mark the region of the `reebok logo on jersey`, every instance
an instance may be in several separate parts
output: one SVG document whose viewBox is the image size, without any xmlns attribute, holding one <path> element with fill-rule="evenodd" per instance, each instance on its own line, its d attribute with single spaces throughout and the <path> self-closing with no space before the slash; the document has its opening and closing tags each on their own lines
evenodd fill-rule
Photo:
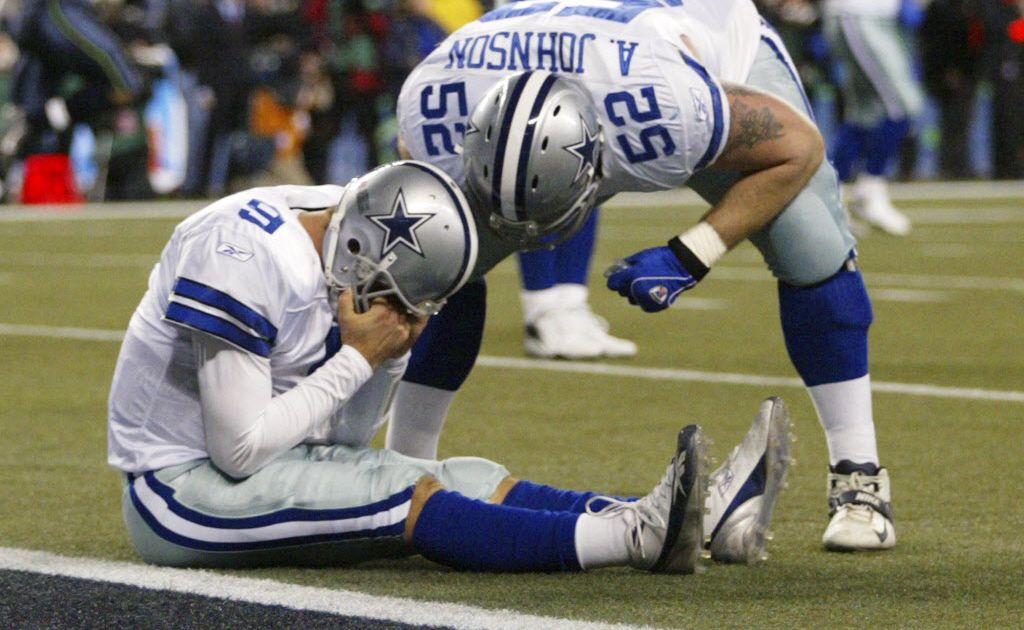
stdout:
<svg viewBox="0 0 1024 630">
<path fill-rule="evenodd" d="M 667 300 L 668 294 L 668 289 L 663 285 L 658 285 L 651 288 L 648 292 L 651 298 L 655 300 L 659 304 L 663 304 Z"/>
<path fill-rule="evenodd" d="M 696 121 L 701 122 L 708 120 L 709 114 L 703 96 L 697 88 L 690 88 L 690 91 L 693 102 Z"/>
<path fill-rule="evenodd" d="M 217 253 L 232 257 L 240 261 L 245 262 L 253 258 L 254 253 L 227 242 L 221 242 L 216 249 Z"/>
</svg>

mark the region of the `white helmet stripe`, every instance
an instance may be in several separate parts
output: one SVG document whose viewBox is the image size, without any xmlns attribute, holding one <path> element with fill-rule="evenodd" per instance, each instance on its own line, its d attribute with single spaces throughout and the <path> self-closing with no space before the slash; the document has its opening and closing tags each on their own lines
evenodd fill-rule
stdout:
<svg viewBox="0 0 1024 630">
<path fill-rule="evenodd" d="M 539 109 L 538 98 L 546 94 L 545 83 L 551 73 L 540 71 L 533 71 L 524 80 L 519 82 L 514 93 L 508 96 L 517 100 L 508 104 L 501 132 L 505 137 L 504 151 L 499 154 L 502 161 L 499 186 L 500 196 L 500 210 L 503 217 L 511 221 L 520 221 L 526 219 L 517 212 L 516 199 L 516 183 L 521 161 L 521 152 L 530 150 L 529 139 L 533 137 L 533 133 L 511 134 L 510 130 L 526 130 L 528 125 L 533 123 L 534 110 Z"/>
</svg>

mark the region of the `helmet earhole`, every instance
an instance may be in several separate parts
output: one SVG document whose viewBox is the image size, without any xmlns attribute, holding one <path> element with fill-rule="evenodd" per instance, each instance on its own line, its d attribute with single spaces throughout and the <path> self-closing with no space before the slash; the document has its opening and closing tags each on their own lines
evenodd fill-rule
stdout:
<svg viewBox="0 0 1024 630">
<path fill-rule="evenodd" d="M 357 239 L 352 238 L 347 241 L 347 248 L 350 254 L 359 254 L 361 250 L 361 245 Z"/>
<path fill-rule="evenodd" d="M 546 151 L 548 145 L 549 139 L 549 137 L 544 137 L 542 141 L 541 147 L 542 151 Z"/>
<path fill-rule="evenodd" d="M 552 115 L 554 117 L 558 115 L 562 106 L 559 105 L 554 108 Z"/>
<path fill-rule="evenodd" d="M 485 178 L 489 178 L 489 169 L 487 165 L 484 165 L 482 170 L 484 179 Z"/>
<path fill-rule="evenodd" d="M 539 176 L 535 175 L 532 180 L 531 184 L 531 188 L 532 190 L 536 190 L 538 186 L 539 182 Z"/>
<path fill-rule="evenodd" d="M 490 141 L 491 139 L 493 127 L 490 126 L 486 129 L 485 138 L 486 141 Z"/>
</svg>

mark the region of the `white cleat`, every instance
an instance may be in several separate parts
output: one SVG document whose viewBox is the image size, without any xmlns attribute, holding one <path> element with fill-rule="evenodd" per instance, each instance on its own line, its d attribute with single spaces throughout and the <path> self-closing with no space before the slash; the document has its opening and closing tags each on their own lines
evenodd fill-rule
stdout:
<svg viewBox="0 0 1024 630">
<path fill-rule="evenodd" d="M 637 350 L 636 345 L 629 340 L 618 338 L 608 334 L 608 326 L 605 320 L 591 311 L 588 306 L 577 306 L 569 308 L 553 309 L 545 312 L 525 327 L 524 345 L 527 355 L 543 358 L 556 358 L 572 360 L 635 356 Z"/>
<path fill-rule="evenodd" d="M 890 199 L 887 188 L 887 183 L 883 178 L 874 176 L 860 176 L 855 185 L 855 195 L 858 201 L 852 204 L 850 208 L 853 216 L 862 221 L 889 234 L 897 236 L 905 236 L 910 233 L 912 226 L 908 217 L 893 206 Z"/>
<path fill-rule="evenodd" d="M 707 514 L 703 525 L 708 535 L 708 546 L 713 560 L 726 563 L 755 563 L 767 558 L 766 546 L 772 535 L 769 529 L 774 507 L 783 488 L 790 461 L 791 431 L 788 411 L 781 398 L 771 397 L 763 401 L 751 427 L 725 463 L 711 474 Z"/>
<path fill-rule="evenodd" d="M 880 467 L 874 476 L 858 471 L 845 474 L 830 472 L 828 476 L 828 495 L 831 519 L 822 539 L 825 548 L 834 551 L 880 550 L 891 548 L 897 543 L 890 502 L 890 485 L 888 471 Z"/>
<path fill-rule="evenodd" d="M 587 513 L 604 518 L 623 518 L 627 521 L 626 542 L 630 557 L 630 566 L 657 573 L 692 574 L 702 572 L 705 567 L 703 516 L 707 483 L 707 445 L 700 425 L 688 425 L 678 434 L 676 454 L 659 484 L 646 496 L 634 501 L 623 501 L 606 497 L 592 497 L 588 503 Z M 594 503 L 605 503 L 598 509 L 591 509 Z"/>
</svg>

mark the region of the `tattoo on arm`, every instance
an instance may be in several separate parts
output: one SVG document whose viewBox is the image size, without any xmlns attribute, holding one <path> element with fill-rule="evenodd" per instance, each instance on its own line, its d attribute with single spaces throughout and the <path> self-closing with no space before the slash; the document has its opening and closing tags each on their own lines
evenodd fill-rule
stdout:
<svg viewBox="0 0 1024 630">
<path fill-rule="evenodd" d="M 758 109 L 751 107 L 741 98 L 730 98 L 731 104 L 731 116 L 732 136 L 727 149 L 740 146 L 750 149 L 763 142 L 779 138 L 783 135 L 783 124 L 777 120 L 769 107 Z M 740 86 L 731 85 L 725 89 L 730 97 L 752 96 L 759 93 Z"/>
</svg>

